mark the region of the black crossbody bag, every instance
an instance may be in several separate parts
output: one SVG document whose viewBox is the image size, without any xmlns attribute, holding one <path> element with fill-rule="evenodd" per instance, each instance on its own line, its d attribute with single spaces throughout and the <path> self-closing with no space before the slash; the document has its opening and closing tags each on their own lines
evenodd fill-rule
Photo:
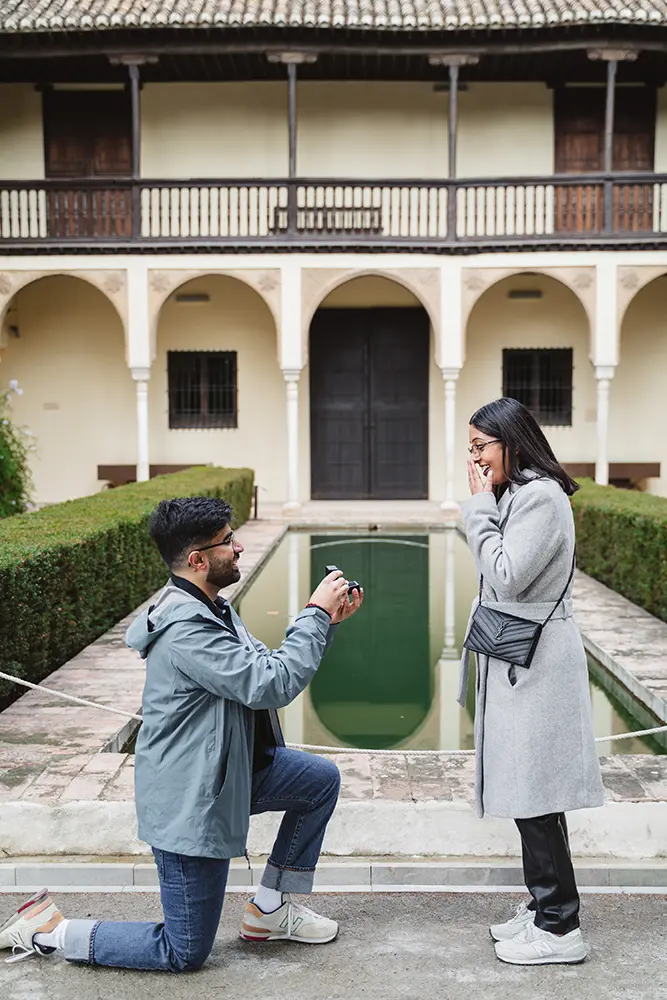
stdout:
<svg viewBox="0 0 667 1000">
<path fill-rule="evenodd" d="M 544 628 L 552 618 L 567 592 L 573 577 L 576 563 L 576 549 L 571 570 L 566 586 L 548 617 L 543 623 L 536 622 L 493 609 L 482 605 L 483 576 L 480 577 L 479 602 L 472 619 L 469 630 L 463 645 L 468 650 L 506 662 L 511 665 L 529 668 Z"/>
</svg>

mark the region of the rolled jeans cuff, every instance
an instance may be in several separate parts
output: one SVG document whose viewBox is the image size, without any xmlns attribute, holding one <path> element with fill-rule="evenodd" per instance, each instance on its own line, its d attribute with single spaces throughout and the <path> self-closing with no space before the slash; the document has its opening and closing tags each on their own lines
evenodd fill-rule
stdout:
<svg viewBox="0 0 667 1000">
<path fill-rule="evenodd" d="M 259 883 L 264 887 L 284 892 L 288 892 L 308 894 L 312 892 L 315 873 L 315 869 L 296 869 L 283 867 L 276 865 L 269 860 Z"/>
<path fill-rule="evenodd" d="M 64 948 L 64 958 L 68 961 L 92 964 L 94 960 L 93 951 L 94 935 L 100 920 L 91 920 L 71 919 L 68 923 L 65 933 Z"/>
</svg>

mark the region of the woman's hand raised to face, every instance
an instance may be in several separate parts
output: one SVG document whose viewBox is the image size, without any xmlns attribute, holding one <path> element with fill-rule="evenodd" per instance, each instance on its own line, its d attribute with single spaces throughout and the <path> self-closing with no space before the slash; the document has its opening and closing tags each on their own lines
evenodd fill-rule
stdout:
<svg viewBox="0 0 667 1000">
<path fill-rule="evenodd" d="M 493 491 L 493 472 L 489 469 L 485 474 L 482 470 L 471 458 L 467 462 L 468 468 L 468 479 L 471 495 L 485 492 L 490 493 Z"/>
</svg>

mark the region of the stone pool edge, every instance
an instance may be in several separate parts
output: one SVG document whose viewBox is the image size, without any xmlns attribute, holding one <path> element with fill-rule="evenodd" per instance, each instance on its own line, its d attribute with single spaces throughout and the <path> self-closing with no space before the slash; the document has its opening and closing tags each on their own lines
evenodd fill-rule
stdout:
<svg viewBox="0 0 667 1000">
<path fill-rule="evenodd" d="M 461 856 L 512 856 L 516 850 L 514 825 L 491 819 L 479 824 L 474 814 L 472 788 L 474 760 L 448 753 L 439 758 L 400 759 L 341 754 L 334 757 L 343 771 L 343 797 L 325 849 L 330 855 Z M 137 840 L 133 795 L 133 758 L 116 752 L 102 754 L 97 749 L 54 750 L 40 771 L 0 789 L 0 852 L 6 856 L 76 854 L 109 855 L 145 853 L 149 848 Z M 637 757 L 637 766 L 613 756 L 602 760 L 608 799 L 604 809 L 573 815 L 573 846 L 579 857 L 602 856 L 622 858 L 667 857 L 667 758 Z M 653 673 L 661 680 L 659 656 L 655 655 L 656 626 L 665 649 L 664 668 L 667 687 L 667 626 L 592 579 L 578 573 L 576 584 L 577 617 L 588 649 L 627 688 L 634 675 L 603 644 L 605 635 L 619 643 L 619 620 L 626 621 L 630 648 L 617 653 L 631 660 L 638 629 L 646 622 L 648 635 L 646 645 Z M 236 599 L 252 582 L 292 525 L 273 521 L 248 523 L 248 571 L 231 596 Z M 268 850 L 274 824 L 262 817 L 253 822 L 250 848 L 259 854 Z M 416 529 L 457 530 L 454 523 L 434 525 L 429 517 Z M 614 621 L 614 631 L 600 626 L 600 616 Z M 338 525 L 338 530 L 369 527 L 363 523 Z M 652 702 L 641 696 L 637 699 L 655 712 Z M 298 523 L 297 531 L 308 530 L 308 524 Z M 44 698 L 35 691 L 25 698 Z M 66 671 L 78 658 L 55 673 Z M 27 756 L 36 748 L 26 746 Z M 320 523 L 310 529 L 323 530 Z"/>
</svg>

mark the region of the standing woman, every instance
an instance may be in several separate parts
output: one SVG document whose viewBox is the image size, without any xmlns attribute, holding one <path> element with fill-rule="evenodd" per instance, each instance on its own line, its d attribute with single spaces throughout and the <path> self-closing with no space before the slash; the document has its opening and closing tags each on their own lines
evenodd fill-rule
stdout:
<svg viewBox="0 0 667 1000">
<path fill-rule="evenodd" d="M 512 920 L 490 928 L 498 958 L 511 964 L 526 965 L 582 962 L 587 953 L 579 926 L 579 898 L 570 854 L 565 812 L 603 805 L 604 794 L 594 740 L 587 663 L 581 637 L 573 619 L 571 593 L 575 554 L 575 533 L 570 498 L 578 487 L 557 461 L 535 418 L 520 402 L 503 397 L 479 409 L 470 420 L 469 499 L 461 509 L 465 531 L 482 583 L 482 606 L 532 622 L 545 623 L 528 669 L 477 652 L 475 732 L 478 813 L 515 819 L 521 838 L 525 882 L 532 898 L 528 905 L 522 903 Z M 469 651 L 465 649 L 459 703 L 466 704 Z"/>
</svg>

